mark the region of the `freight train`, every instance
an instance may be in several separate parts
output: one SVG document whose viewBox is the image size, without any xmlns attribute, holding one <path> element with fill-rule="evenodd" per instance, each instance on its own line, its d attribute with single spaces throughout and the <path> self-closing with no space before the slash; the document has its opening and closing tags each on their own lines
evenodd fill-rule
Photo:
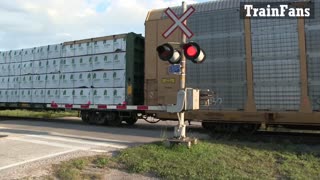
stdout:
<svg viewBox="0 0 320 180">
<path fill-rule="evenodd" d="M 262 125 L 269 126 L 282 126 L 304 128 L 308 127 L 319 128 L 320 124 L 320 11 L 315 11 L 314 18 L 276 18 L 270 19 L 240 18 L 239 8 L 240 0 L 218 0 L 191 5 L 197 10 L 188 20 L 188 26 L 195 35 L 190 41 L 197 42 L 206 53 L 206 63 L 196 64 L 187 61 L 187 87 L 202 89 L 210 89 L 213 93 L 212 104 L 208 106 L 202 106 L 200 110 L 187 112 L 186 119 L 193 121 L 202 121 L 203 127 L 213 130 L 222 131 L 227 130 L 254 131 Z M 132 33 L 68 42 L 60 44 L 19 50 L 0 52 L 0 108 L 5 109 L 18 108 L 41 109 L 73 109 L 81 111 L 82 120 L 89 123 L 119 125 L 124 121 L 129 124 L 134 124 L 139 117 L 147 118 L 149 116 L 163 120 L 177 120 L 176 114 L 164 112 L 162 107 L 169 104 L 175 104 L 180 82 L 179 76 L 168 72 L 170 64 L 159 59 L 156 49 L 160 45 L 167 42 L 181 42 L 181 31 L 176 31 L 167 39 L 163 38 L 162 34 L 173 22 L 164 12 L 165 8 L 149 11 L 145 23 L 145 38 L 140 35 Z M 172 7 L 174 12 L 181 16 L 182 7 Z M 315 9 L 320 9 L 320 1 L 315 1 Z"/>
</svg>

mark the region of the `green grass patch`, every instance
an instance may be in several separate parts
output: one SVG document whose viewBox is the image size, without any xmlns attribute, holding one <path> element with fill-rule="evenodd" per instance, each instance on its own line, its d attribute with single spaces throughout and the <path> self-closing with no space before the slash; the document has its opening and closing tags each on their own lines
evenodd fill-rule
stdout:
<svg viewBox="0 0 320 180">
<path fill-rule="evenodd" d="M 58 178 L 68 180 L 77 180 L 82 178 L 80 170 L 67 164 L 62 164 L 64 165 L 60 165 L 62 166 L 57 170 L 56 175 Z"/>
<path fill-rule="evenodd" d="M 69 180 L 78 179 L 101 179 L 107 171 L 108 168 L 115 168 L 124 169 L 132 173 L 149 174 L 165 179 L 250 179 L 311 179 L 320 180 L 320 145 L 316 146 L 303 145 L 299 144 L 264 142 L 253 142 L 233 140 L 213 140 L 211 141 L 201 142 L 190 149 L 183 145 L 179 146 L 168 147 L 164 146 L 161 142 L 134 147 L 123 150 L 117 156 L 113 157 L 103 155 L 92 157 L 79 158 L 64 162 L 54 168 L 54 177 L 60 179 L 65 179 Z"/>
<path fill-rule="evenodd" d="M 108 166 L 110 162 L 110 158 L 108 157 L 103 156 L 99 156 L 93 161 L 93 165 L 94 164 L 99 168 L 103 168 L 107 167 L 107 164 Z"/>
<path fill-rule="evenodd" d="M 82 170 L 89 164 L 89 160 L 86 158 L 84 159 L 76 159 L 72 161 L 71 160 L 71 165 L 77 169 Z"/>
<path fill-rule="evenodd" d="M 104 173 L 105 168 L 109 165 L 110 159 L 108 156 L 97 156 L 93 157 L 83 157 L 70 160 L 54 166 L 54 177 L 59 179 L 68 180 L 90 179 L 102 179 Z"/>
<path fill-rule="evenodd" d="M 149 144 L 124 150 L 114 160 L 121 164 L 129 171 L 135 173 L 150 173 L 165 179 L 320 179 L 320 146 L 313 146 L 285 144 L 230 141 L 215 140 L 210 142 L 202 142 L 194 146 L 190 149 L 184 146 L 165 147 L 162 143 Z"/>
<path fill-rule="evenodd" d="M 4 111 L 0 111 L 0 116 L 19 117 L 38 118 L 51 118 L 68 117 L 76 117 L 78 116 L 78 112 L 76 111 L 38 111 L 20 110 L 2 110 Z"/>
<path fill-rule="evenodd" d="M 233 139 L 217 139 L 209 141 L 203 141 L 193 146 L 189 149 L 184 145 L 178 145 L 171 147 L 166 147 L 163 142 L 148 144 L 122 150 L 120 153 L 113 157 L 106 156 L 102 155 L 88 158 L 80 158 L 69 161 L 56 166 L 55 171 L 55 178 L 62 179 L 99 179 L 107 173 L 107 168 L 115 168 L 133 173 L 153 175 L 165 179 L 197 179 L 201 180 L 210 179 L 267 179 L 287 179 L 316 180 L 320 179 L 320 145 L 311 145 L 297 144 L 287 141 L 278 142 L 253 139 L 255 140 L 250 142 L 249 137 L 245 140 Z"/>
</svg>

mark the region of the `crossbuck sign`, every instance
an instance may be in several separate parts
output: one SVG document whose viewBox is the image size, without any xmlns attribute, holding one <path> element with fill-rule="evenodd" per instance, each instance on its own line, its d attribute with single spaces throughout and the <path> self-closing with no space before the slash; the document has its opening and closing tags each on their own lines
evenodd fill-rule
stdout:
<svg viewBox="0 0 320 180">
<path fill-rule="evenodd" d="M 178 28 L 180 28 L 182 31 L 189 39 L 192 38 L 194 34 L 192 32 L 184 23 L 184 21 L 188 19 L 195 11 L 195 8 L 191 6 L 192 7 L 189 7 L 187 11 L 181 15 L 180 19 L 169 7 L 165 12 L 167 15 L 174 23 L 162 34 L 165 39 L 166 39 Z"/>
</svg>

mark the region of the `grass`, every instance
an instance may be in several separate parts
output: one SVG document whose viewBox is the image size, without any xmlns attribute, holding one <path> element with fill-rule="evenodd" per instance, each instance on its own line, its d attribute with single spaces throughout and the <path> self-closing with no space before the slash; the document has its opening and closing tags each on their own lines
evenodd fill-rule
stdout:
<svg viewBox="0 0 320 180">
<path fill-rule="evenodd" d="M 94 157 L 84 157 L 71 160 L 67 161 L 55 166 L 54 169 L 54 174 L 55 178 L 66 180 L 70 180 L 89 179 L 102 179 L 102 176 L 104 171 L 103 170 L 107 165 L 109 161 L 109 157 L 105 156 L 96 156 Z"/>
<path fill-rule="evenodd" d="M 147 174 L 166 179 L 245 179 L 308 179 L 320 179 L 320 145 L 314 146 L 298 144 L 265 142 L 254 142 L 233 140 L 229 141 L 223 140 L 213 140 L 209 141 L 201 142 L 189 149 L 185 146 L 178 146 L 168 147 L 164 146 L 162 142 L 144 145 L 126 149 L 122 151 L 115 157 L 104 156 L 104 155 L 74 159 L 56 166 L 55 168 L 55 177 L 59 179 L 73 180 L 74 179 L 101 179 L 108 168 L 116 168 L 123 169 L 132 173 Z"/>
<path fill-rule="evenodd" d="M 167 148 L 161 143 L 149 144 L 124 150 L 114 160 L 122 165 L 129 171 L 135 173 L 150 173 L 165 179 L 320 179 L 320 146 L 311 147 L 303 145 L 283 144 L 265 143 L 235 142 L 228 142 L 218 140 L 209 142 L 202 142 L 190 149 L 184 146 L 175 146 L 171 148 Z"/>
<path fill-rule="evenodd" d="M 110 158 L 108 157 L 100 156 L 96 158 L 93 162 L 98 168 L 103 168 L 107 167 L 108 164 L 109 166 Z"/>
<path fill-rule="evenodd" d="M 38 118 L 51 118 L 68 117 L 76 117 L 78 116 L 78 112 L 76 111 L 38 111 L 20 110 L 2 110 L 4 111 L 0 111 L 0 116 L 19 117 Z"/>
</svg>

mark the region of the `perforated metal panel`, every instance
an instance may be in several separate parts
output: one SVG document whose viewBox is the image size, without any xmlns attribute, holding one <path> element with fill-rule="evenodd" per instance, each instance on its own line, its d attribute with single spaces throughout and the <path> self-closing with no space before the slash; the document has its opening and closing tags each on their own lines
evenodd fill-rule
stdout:
<svg viewBox="0 0 320 180">
<path fill-rule="evenodd" d="M 244 27 L 243 20 L 240 20 L 238 8 L 239 4 L 237 4 L 237 8 L 228 8 L 233 6 L 227 3 L 231 1 L 223 1 L 219 4 L 211 3 L 195 6 L 197 12 L 189 18 L 188 25 L 195 35 L 190 41 L 194 41 L 200 44 L 207 56 L 205 63 L 198 65 L 196 65 L 191 62 L 187 62 L 187 86 L 195 88 L 206 89 L 210 89 L 216 92 L 217 96 L 223 100 L 223 104 L 213 105 L 208 109 L 221 110 L 243 110 L 246 100 L 246 71 L 245 54 Z M 207 4 L 207 8 L 203 7 Z"/>
<path fill-rule="evenodd" d="M 251 19 L 252 45 L 252 49 L 254 77 L 254 92 L 256 104 L 258 110 L 277 110 L 275 111 L 284 110 L 292 110 L 296 111 L 299 110 L 300 104 L 300 60 L 298 36 L 298 30 L 297 19 Z"/>
<path fill-rule="evenodd" d="M 305 24 L 306 40 L 307 53 L 308 69 L 308 79 L 309 85 L 308 89 L 309 91 L 309 95 L 312 104 L 313 110 L 318 111 L 320 110 L 320 10 L 319 12 L 320 6 L 320 1 L 315 1 L 315 18 L 306 20 Z"/>
</svg>

